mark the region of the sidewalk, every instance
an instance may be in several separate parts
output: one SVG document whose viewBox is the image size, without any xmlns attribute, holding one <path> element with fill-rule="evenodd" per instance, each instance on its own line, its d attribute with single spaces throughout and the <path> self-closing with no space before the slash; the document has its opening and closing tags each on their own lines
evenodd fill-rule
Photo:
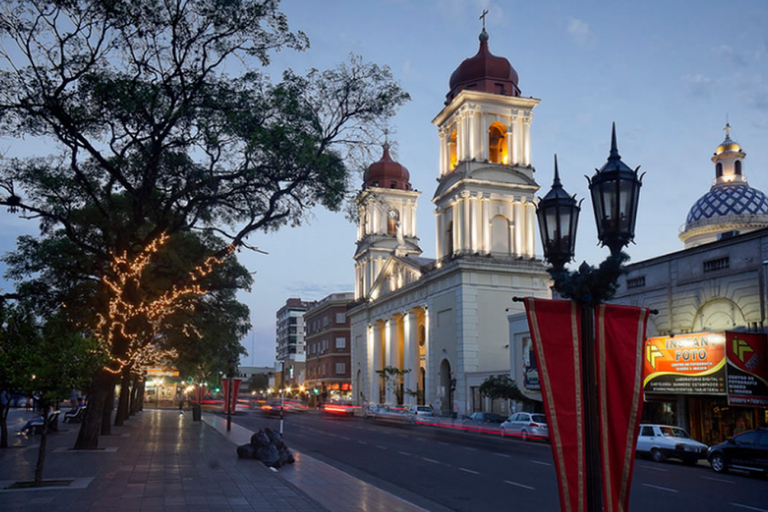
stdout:
<svg viewBox="0 0 768 512">
<path fill-rule="evenodd" d="M 326 511 L 413 512 L 425 510 L 308 456 L 295 451 L 296 463 L 273 471 L 257 461 L 237 459 L 236 445 L 248 442 L 252 432 L 233 423 L 231 432 L 226 432 L 226 419 L 220 416 L 204 412 L 202 422 L 193 422 L 190 410 L 181 415 L 177 410 L 147 410 L 127 420 L 123 427 L 112 427 L 112 435 L 100 437 L 100 451 L 72 451 L 80 424 L 60 423 L 60 431 L 48 436 L 48 446 L 43 476 L 45 480 L 74 480 L 69 486 L 22 490 L 2 490 L 14 481 L 33 480 L 40 436 L 31 436 L 27 441 L 14 434 L 33 413 L 13 410 L 8 418 L 11 447 L 0 451 L 0 511 L 41 509 L 47 512 L 56 510 L 171 511 L 227 511 L 231 510 L 286 511 Z"/>
</svg>

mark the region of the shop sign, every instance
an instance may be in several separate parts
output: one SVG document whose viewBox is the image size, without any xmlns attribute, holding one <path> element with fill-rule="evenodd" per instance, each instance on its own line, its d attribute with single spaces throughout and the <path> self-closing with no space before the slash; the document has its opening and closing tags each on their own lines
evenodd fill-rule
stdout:
<svg viewBox="0 0 768 512">
<path fill-rule="evenodd" d="M 530 337 L 526 337 L 523 339 L 522 348 L 523 352 L 522 354 L 524 383 L 524 390 L 531 392 L 540 392 L 541 388 L 539 380 L 539 373 L 537 368 L 535 355 L 532 341 Z"/>
<path fill-rule="evenodd" d="M 768 342 L 764 334 L 726 332 L 726 341 L 728 401 L 730 405 L 755 406 L 768 406 Z"/>
<path fill-rule="evenodd" d="M 644 380 L 644 391 L 648 394 L 691 394 L 726 395 L 725 332 L 711 333 L 679 334 L 672 336 L 649 338 L 645 345 L 643 370 Z"/>
</svg>

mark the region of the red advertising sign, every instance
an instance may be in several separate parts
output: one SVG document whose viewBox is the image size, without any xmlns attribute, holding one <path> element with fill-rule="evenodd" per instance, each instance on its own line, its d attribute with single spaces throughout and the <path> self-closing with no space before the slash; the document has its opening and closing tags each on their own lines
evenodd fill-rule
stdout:
<svg viewBox="0 0 768 512">
<path fill-rule="evenodd" d="M 646 341 L 643 368 L 645 393 L 668 394 L 687 394 L 726 395 L 725 348 L 725 333 L 721 332 L 709 333 L 681 334 L 670 336 L 650 338 Z"/>
<path fill-rule="evenodd" d="M 726 352 L 728 367 L 727 375 L 728 399 L 730 405 L 755 406 L 768 406 L 768 341 L 765 334 L 726 332 Z"/>
</svg>

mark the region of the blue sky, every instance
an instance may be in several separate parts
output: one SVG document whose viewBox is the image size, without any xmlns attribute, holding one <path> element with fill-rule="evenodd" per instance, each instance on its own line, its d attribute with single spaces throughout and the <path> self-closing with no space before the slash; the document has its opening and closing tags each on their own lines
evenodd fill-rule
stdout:
<svg viewBox="0 0 768 512">
<path fill-rule="evenodd" d="M 624 162 L 645 172 L 635 242 L 627 249 L 634 262 L 682 249 L 677 235 L 691 205 L 709 189 L 715 173 L 710 158 L 723 137 L 726 115 L 732 127 L 731 136 L 747 152 L 744 169 L 750 185 L 768 193 L 768 5 L 764 0 L 709 1 L 648 0 L 641 2 L 477 0 L 283 0 L 282 6 L 292 28 L 307 33 L 312 47 L 305 53 L 282 52 L 274 56 L 269 72 L 277 78 L 286 66 L 300 73 L 311 67 L 323 69 L 335 66 L 353 52 L 390 69 L 412 99 L 392 122 L 396 159 L 410 170 L 412 185 L 423 193 L 419 202 L 419 234 L 424 257 L 435 257 L 435 222 L 431 200 L 438 174 L 438 136 L 431 121 L 442 109 L 451 73 L 465 59 L 476 54 L 481 24 L 478 18 L 484 8 L 489 10 L 486 24 L 491 52 L 507 58 L 519 74 L 522 94 L 540 99 L 532 123 L 532 155 L 541 197 L 549 190 L 553 175 L 553 155 L 557 153 L 563 185 L 568 192 L 584 198 L 588 192 L 585 174 L 590 176 L 608 157 L 611 123 L 616 121 L 619 150 Z M 315 301 L 332 292 L 352 291 L 356 229 L 339 214 L 318 210 L 304 226 L 251 237 L 248 241 L 269 254 L 239 253 L 239 258 L 255 275 L 254 290 L 240 298 L 250 306 L 254 330 L 243 342 L 251 354 L 243 364 L 271 365 L 274 359 L 274 314 L 289 296 Z M 583 203 L 576 258 L 597 265 L 609 252 L 597 246 L 589 198 Z M 16 234 L 36 229 L 33 221 L 20 221 L 5 213 L 0 231 L 0 251 L 8 250 Z M 13 153 L 16 142 L 2 141 L 3 151 Z"/>
</svg>

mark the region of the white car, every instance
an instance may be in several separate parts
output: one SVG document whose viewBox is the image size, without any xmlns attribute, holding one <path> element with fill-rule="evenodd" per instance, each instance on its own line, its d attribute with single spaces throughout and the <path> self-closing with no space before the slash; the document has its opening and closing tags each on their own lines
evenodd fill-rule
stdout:
<svg viewBox="0 0 768 512">
<path fill-rule="evenodd" d="M 706 458 L 708 446 L 693 439 L 690 434 L 680 427 L 664 425 L 641 424 L 637 443 L 636 452 L 640 455 L 648 456 L 657 463 L 669 458 L 681 459 L 685 464 L 695 464 L 698 460 Z"/>
<path fill-rule="evenodd" d="M 430 416 L 428 417 L 434 416 L 434 412 L 432 406 L 420 405 L 415 405 L 410 407 L 409 412 L 416 416 Z"/>
<path fill-rule="evenodd" d="M 531 439 L 549 440 L 549 436 L 546 415 L 541 413 L 520 412 L 513 414 L 505 421 L 501 425 L 502 435 L 508 435 L 520 437 L 524 441 Z"/>
</svg>

